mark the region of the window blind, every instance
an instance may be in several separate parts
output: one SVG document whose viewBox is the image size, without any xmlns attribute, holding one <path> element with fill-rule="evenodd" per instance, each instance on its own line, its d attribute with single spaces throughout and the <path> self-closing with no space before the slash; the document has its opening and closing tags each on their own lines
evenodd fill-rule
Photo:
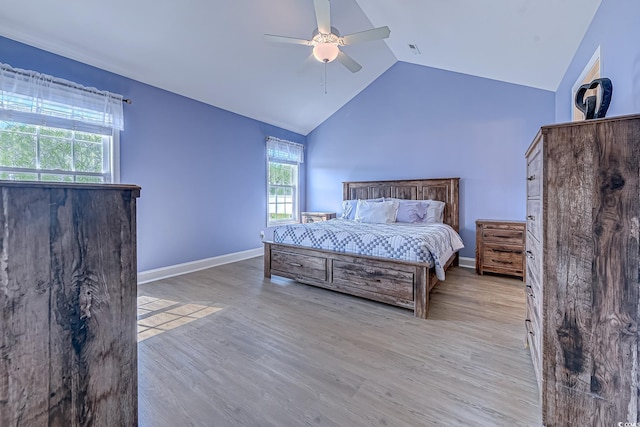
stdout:
<svg viewBox="0 0 640 427">
<path fill-rule="evenodd" d="M 276 161 L 298 163 L 304 163 L 304 145 L 272 137 L 267 137 L 266 141 L 267 143 L 267 156 L 269 161 Z"/>
<path fill-rule="evenodd" d="M 109 135 L 115 130 L 124 130 L 123 105 L 123 97 L 117 94 L 88 87 L 69 81 L 36 72 L 14 68 L 9 65 L 0 63 L 0 120 L 26 123 L 44 126 L 57 127 Z"/>
</svg>

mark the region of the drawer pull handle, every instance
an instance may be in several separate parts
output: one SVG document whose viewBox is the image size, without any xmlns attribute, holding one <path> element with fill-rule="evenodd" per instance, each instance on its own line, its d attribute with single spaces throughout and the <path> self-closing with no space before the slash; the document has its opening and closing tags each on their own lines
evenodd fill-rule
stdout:
<svg viewBox="0 0 640 427">
<path fill-rule="evenodd" d="M 531 181 L 535 180 L 536 176 L 535 178 L 535 174 L 533 175 L 532 175 L 528 177 L 527 176 L 527 180 Z"/>
<path fill-rule="evenodd" d="M 290 262 L 289 265 L 297 267 L 302 267 L 302 264 Z"/>
<path fill-rule="evenodd" d="M 510 235 L 500 234 L 496 234 L 492 237 L 499 239 L 510 239 L 516 237 L 520 238 L 522 233 L 518 233 L 517 235 L 509 234 Z"/>
<path fill-rule="evenodd" d="M 535 259 L 535 257 L 533 253 L 531 251 L 527 250 L 526 253 L 527 258 L 529 258 L 533 260 Z"/>
<path fill-rule="evenodd" d="M 501 253 L 520 253 L 521 251 L 522 250 L 514 249 L 507 249 L 495 248 L 491 248 L 491 251 Z"/>
<path fill-rule="evenodd" d="M 535 219 L 535 216 L 531 215 L 528 215 L 527 218 L 528 219 L 532 221 L 536 220 Z"/>
<path fill-rule="evenodd" d="M 527 330 L 527 332 L 533 336 L 535 336 L 535 334 L 532 327 L 532 323 L 530 319 L 526 319 L 525 322 L 525 326 Z"/>
</svg>

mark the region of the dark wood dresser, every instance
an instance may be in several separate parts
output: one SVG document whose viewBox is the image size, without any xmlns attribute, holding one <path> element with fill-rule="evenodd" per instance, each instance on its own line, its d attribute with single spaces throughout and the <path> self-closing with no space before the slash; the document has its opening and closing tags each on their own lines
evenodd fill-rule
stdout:
<svg viewBox="0 0 640 427">
<path fill-rule="evenodd" d="M 136 201 L 141 189 L 135 186 L 0 182 L 0 426 L 137 426 L 137 414 L 136 267 Z"/>
<path fill-rule="evenodd" d="M 542 128 L 527 151 L 527 229 L 526 334 L 541 395 L 543 425 L 548 426 L 605 426 L 639 422 L 639 386 L 638 351 L 640 220 L 640 115 L 547 126 Z"/>
<path fill-rule="evenodd" d="M 481 275 L 487 272 L 514 276 L 524 278 L 525 270 L 525 242 L 526 226 L 525 221 L 476 220 L 476 273 Z"/>
</svg>

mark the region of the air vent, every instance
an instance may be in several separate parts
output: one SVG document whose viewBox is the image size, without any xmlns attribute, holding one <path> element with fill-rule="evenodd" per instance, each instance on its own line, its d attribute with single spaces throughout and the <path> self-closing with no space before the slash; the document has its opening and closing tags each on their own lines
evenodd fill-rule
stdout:
<svg viewBox="0 0 640 427">
<path fill-rule="evenodd" d="M 413 54 L 418 55 L 422 54 L 421 53 L 419 49 L 417 44 L 408 44 L 409 47 Z"/>
</svg>

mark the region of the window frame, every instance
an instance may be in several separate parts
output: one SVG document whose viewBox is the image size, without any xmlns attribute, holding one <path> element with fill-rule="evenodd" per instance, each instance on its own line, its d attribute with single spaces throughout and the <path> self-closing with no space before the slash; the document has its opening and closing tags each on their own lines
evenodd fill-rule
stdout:
<svg viewBox="0 0 640 427">
<path fill-rule="evenodd" d="M 50 175 L 70 175 L 74 176 L 73 183 L 92 185 L 92 183 L 87 183 L 77 182 L 75 177 L 80 176 L 103 177 L 103 182 L 94 184 L 113 184 L 120 183 L 120 131 L 113 129 L 111 135 L 85 131 L 83 130 L 78 132 L 100 135 L 104 138 L 108 138 L 109 142 L 103 141 L 102 143 L 103 173 L 68 170 L 64 169 L 50 169 L 40 168 L 38 164 L 35 168 L 28 168 L 4 166 L 0 166 L 0 172 L 11 173 L 37 174 L 37 182 L 72 182 L 70 181 L 50 181 L 41 179 L 41 174 Z M 46 126 L 39 124 L 34 124 L 27 121 L 15 120 L 11 123 L 16 123 L 34 126 L 36 127 L 36 163 L 39 159 L 40 135 L 40 129 L 43 127 L 53 129 L 62 129 L 68 131 L 74 132 L 78 131 L 71 126 L 56 125 L 58 126 Z M 108 160 L 108 169 L 104 166 Z M 72 143 L 75 144 L 75 138 Z"/>
<path fill-rule="evenodd" d="M 299 201 L 300 195 L 300 163 L 296 162 L 275 159 L 271 159 L 267 154 L 266 171 L 266 203 L 267 227 L 272 227 L 282 225 L 300 223 L 300 205 Z M 272 187 L 286 188 L 293 187 L 292 212 L 293 210 L 292 218 L 277 220 L 271 220 L 270 215 L 270 191 Z M 270 182 L 271 163 L 289 165 L 296 167 L 295 180 L 296 182 L 292 185 L 272 185 Z"/>
</svg>

